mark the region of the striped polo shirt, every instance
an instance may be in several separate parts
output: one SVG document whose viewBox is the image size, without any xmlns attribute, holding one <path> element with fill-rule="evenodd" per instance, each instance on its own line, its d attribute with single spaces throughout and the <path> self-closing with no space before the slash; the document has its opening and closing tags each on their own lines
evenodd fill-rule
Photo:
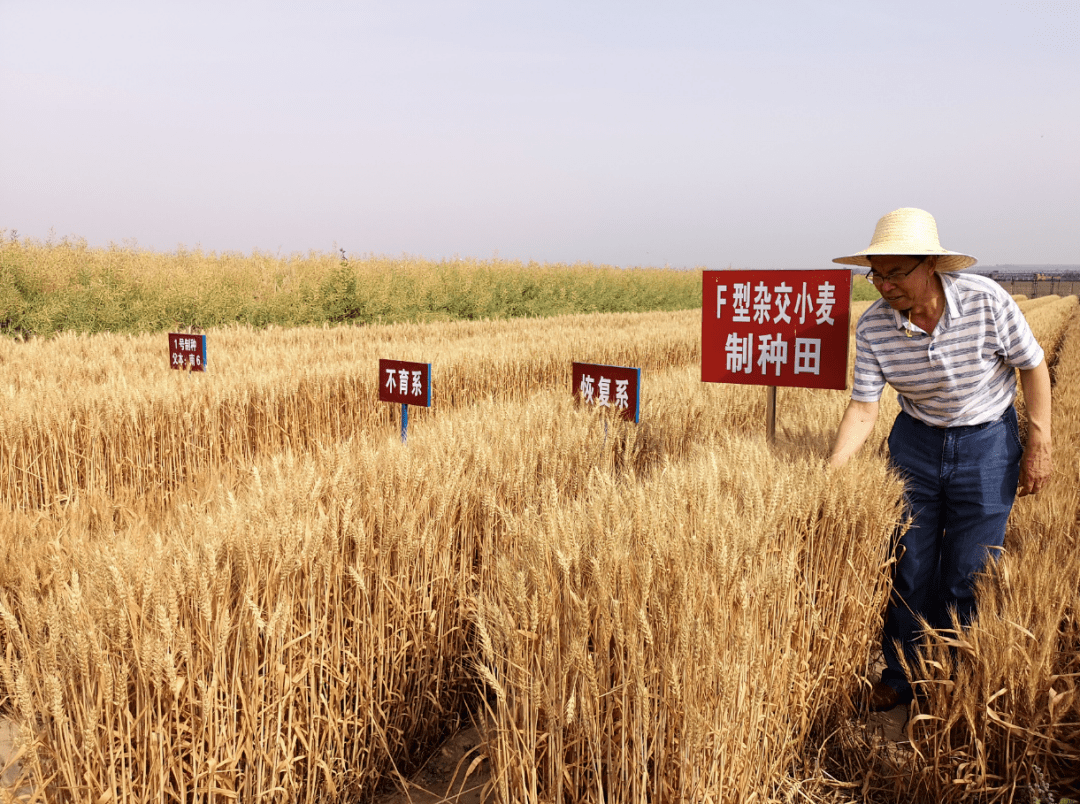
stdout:
<svg viewBox="0 0 1080 804">
<path fill-rule="evenodd" d="M 993 421 L 1000 417 L 1014 401 L 1016 393 L 1016 369 L 1035 369 L 1045 356 L 1014 299 L 995 281 L 975 274 L 939 272 L 945 294 L 947 306 L 933 332 L 928 334 L 880 298 L 860 317 L 856 329 L 856 355 L 852 400 L 864 402 L 878 401 L 887 382 L 898 392 L 901 408 L 916 419 L 936 427 L 972 425 Z"/>
</svg>

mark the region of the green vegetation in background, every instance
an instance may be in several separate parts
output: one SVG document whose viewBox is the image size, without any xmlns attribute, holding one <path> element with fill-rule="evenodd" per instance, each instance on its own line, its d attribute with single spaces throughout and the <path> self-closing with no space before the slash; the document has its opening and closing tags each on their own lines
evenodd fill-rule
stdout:
<svg viewBox="0 0 1080 804">
<path fill-rule="evenodd" d="M 284 257 L 255 252 L 249 255 L 181 249 L 168 254 L 130 247 L 89 248 L 83 240 L 66 238 L 58 243 L 19 239 L 0 230 L 0 330 L 12 336 L 49 336 L 59 331 L 141 333 L 195 326 L 205 329 L 237 323 L 255 326 L 382 323 L 548 316 L 576 313 L 693 309 L 701 305 L 701 272 L 670 269 L 625 269 L 587 264 L 558 265 L 492 260 L 431 261 L 417 258 L 355 257 L 315 252 Z"/>
<path fill-rule="evenodd" d="M 852 276 L 852 301 L 873 301 L 880 298 L 880 294 L 874 286 L 868 282 L 856 271 Z"/>
</svg>

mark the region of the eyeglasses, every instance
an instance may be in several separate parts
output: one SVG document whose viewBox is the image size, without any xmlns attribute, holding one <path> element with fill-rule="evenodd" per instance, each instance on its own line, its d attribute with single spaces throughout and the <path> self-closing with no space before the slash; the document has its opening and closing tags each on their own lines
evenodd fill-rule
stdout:
<svg viewBox="0 0 1080 804">
<path fill-rule="evenodd" d="M 905 279 L 912 273 L 925 261 L 926 257 L 924 256 L 910 269 L 906 271 L 893 271 L 886 275 L 882 275 L 871 269 L 865 276 L 868 282 L 877 286 L 887 281 L 891 284 L 896 284 Z"/>
</svg>

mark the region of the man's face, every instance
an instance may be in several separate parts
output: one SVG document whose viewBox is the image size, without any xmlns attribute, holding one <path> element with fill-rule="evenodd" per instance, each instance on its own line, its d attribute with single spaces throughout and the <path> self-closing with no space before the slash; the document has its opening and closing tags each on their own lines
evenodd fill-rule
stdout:
<svg viewBox="0 0 1080 804">
<path fill-rule="evenodd" d="M 892 308 L 903 311 L 909 309 L 926 296 L 930 278 L 933 272 L 933 260 L 927 257 L 911 256 L 882 255 L 870 257 L 872 269 L 870 274 L 874 284 L 881 295 Z"/>
</svg>

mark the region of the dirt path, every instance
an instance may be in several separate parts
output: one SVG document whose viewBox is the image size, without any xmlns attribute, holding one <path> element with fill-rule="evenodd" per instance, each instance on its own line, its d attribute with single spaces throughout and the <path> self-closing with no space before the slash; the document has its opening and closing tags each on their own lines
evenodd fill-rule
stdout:
<svg viewBox="0 0 1080 804">
<path fill-rule="evenodd" d="M 409 781 L 405 790 L 377 796 L 375 804 L 463 804 L 485 804 L 495 800 L 490 785 L 490 764 L 485 756 L 483 735 L 476 726 L 459 733 L 445 742 L 435 754 Z"/>
</svg>

